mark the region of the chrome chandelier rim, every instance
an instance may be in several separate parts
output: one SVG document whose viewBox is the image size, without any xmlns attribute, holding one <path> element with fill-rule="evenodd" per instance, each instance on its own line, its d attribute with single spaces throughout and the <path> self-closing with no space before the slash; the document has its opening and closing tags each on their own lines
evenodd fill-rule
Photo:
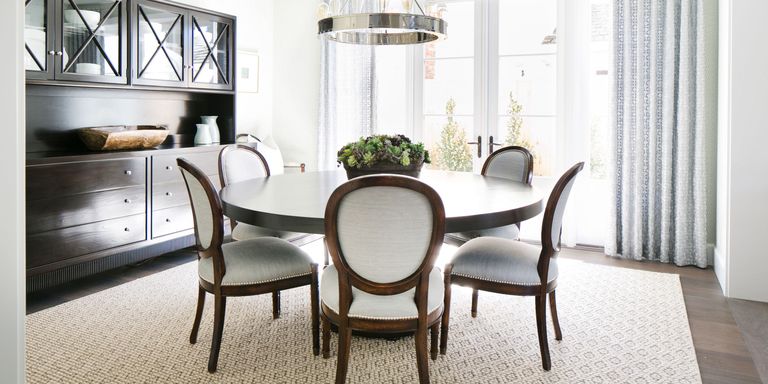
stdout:
<svg viewBox="0 0 768 384">
<path fill-rule="evenodd" d="M 377 45 L 393 45 L 420 44 L 445 39 L 447 35 L 447 23 L 442 19 L 430 16 L 405 13 L 360 13 L 328 17 L 318 21 L 318 34 L 336 42 L 352 44 Z"/>
</svg>

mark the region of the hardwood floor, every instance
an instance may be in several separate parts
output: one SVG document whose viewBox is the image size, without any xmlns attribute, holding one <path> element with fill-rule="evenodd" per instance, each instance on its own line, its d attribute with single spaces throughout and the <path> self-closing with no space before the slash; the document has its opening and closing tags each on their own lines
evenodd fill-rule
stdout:
<svg viewBox="0 0 768 384">
<path fill-rule="evenodd" d="M 758 383 L 762 382 L 748 344 L 752 346 L 755 360 L 762 367 L 768 367 L 768 355 L 762 352 L 768 345 L 768 304 L 729 300 L 724 297 L 712 270 L 693 267 L 680 267 L 658 263 L 628 261 L 608 257 L 600 253 L 573 249 L 564 249 L 559 257 L 575 259 L 591 263 L 656 272 L 679 274 L 687 310 L 693 340 L 703 383 Z M 27 295 L 27 314 L 32 313 L 143 277 L 194 260 L 196 256 L 192 250 L 181 250 L 132 266 L 124 267 L 47 290 Z M 749 343 L 745 342 L 743 334 L 749 335 Z"/>
</svg>

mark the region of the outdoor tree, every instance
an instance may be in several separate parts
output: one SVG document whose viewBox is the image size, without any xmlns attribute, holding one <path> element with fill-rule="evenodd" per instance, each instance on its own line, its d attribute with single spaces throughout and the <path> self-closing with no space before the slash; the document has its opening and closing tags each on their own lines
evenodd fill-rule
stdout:
<svg viewBox="0 0 768 384">
<path fill-rule="evenodd" d="M 510 117 L 506 125 L 507 127 L 507 132 L 505 144 L 508 145 L 512 145 L 524 147 L 533 153 L 535 143 L 532 143 L 527 135 L 522 132 L 523 120 L 521 115 L 523 107 L 514 97 L 513 93 L 510 91 L 509 98 L 509 104 L 507 108 L 507 113 Z"/>
<path fill-rule="evenodd" d="M 523 124 L 522 112 L 523 108 L 522 104 L 515 99 L 511 91 L 509 97 L 509 104 L 507 108 L 507 112 L 509 119 L 506 124 L 507 128 L 507 132 L 505 141 L 505 145 L 510 146 L 510 145 L 519 146 L 528 149 L 534 157 L 534 174 L 540 175 L 543 169 L 540 156 L 536 153 L 537 142 L 533 142 L 527 134 L 522 130 Z"/>
<path fill-rule="evenodd" d="M 442 129 L 439 142 L 432 151 L 433 161 L 438 169 L 457 171 L 472 171 L 472 156 L 471 151 L 467 143 L 465 130 L 454 120 L 455 101 L 451 97 L 446 104 L 447 123 Z"/>
</svg>

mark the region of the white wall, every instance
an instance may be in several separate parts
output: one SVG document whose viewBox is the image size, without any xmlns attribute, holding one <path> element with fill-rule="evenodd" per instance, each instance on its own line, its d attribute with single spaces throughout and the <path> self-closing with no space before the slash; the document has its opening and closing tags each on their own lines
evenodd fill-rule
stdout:
<svg viewBox="0 0 768 384">
<path fill-rule="evenodd" d="M 273 78 L 273 5 L 276 0 L 177 0 L 178 2 L 237 16 L 237 50 L 256 51 L 259 56 L 259 93 L 238 93 L 236 108 L 236 124 L 238 133 L 253 133 L 260 137 L 266 136 L 271 133 L 273 122 L 272 116 L 273 110 L 272 100 Z"/>
<path fill-rule="evenodd" d="M 768 179 L 766 175 L 768 156 L 765 146 L 768 141 L 768 125 L 765 117 L 768 83 L 768 47 L 764 40 L 768 33 L 768 3 L 764 0 L 721 0 L 720 32 L 721 36 L 720 59 L 721 67 L 719 147 L 718 166 L 718 215 L 717 274 L 726 294 L 731 297 L 768 302 L 768 284 L 765 277 L 768 273 L 768 252 L 765 247 L 766 218 L 768 218 L 768 205 L 765 200 L 768 195 Z"/>
<path fill-rule="evenodd" d="M 0 172 L 6 182 L 6 187 L 0 189 L 0 215 L 4 218 L 0 222 L 0 242 L 3 248 L 2 257 L 3 265 L 0 269 L 0 337 L 0 381 L 11 383 L 24 383 L 24 352 L 25 280 L 24 199 L 24 98 L 23 39 L 24 3 L 19 0 L 3 4 L 3 12 L 0 12 L 0 35 L 6 37 L 6 58 L 0 61 L 0 87 L 3 91 L 0 95 L 0 116 L 3 116 L 3 138 L 0 142 Z"/>
<path fill-rule="evenodd" d="M 273 131 L 275 139 L 279 145 L 287 162 L 305 162 L 310 170 L 317 168 L 317 136 L 319 115 L 320 53 L 320 42 L 317 36 L 316 2 L 301 0 L 275 0 L 274 5 L 274 46 Z"/>
</svg>

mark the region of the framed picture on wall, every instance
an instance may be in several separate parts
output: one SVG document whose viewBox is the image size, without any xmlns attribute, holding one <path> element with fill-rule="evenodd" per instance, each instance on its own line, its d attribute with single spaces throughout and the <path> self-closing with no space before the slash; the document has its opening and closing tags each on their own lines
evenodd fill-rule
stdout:
<svg viewBox="0 0 768 384">
<path fill-rule="evenodd" d="M 238 50 L 237 53 L 237 92 L 254 93 L 258 93 L 259 87 L 259 57 L 257 53 L 258 52 Z"/>
</svg>

